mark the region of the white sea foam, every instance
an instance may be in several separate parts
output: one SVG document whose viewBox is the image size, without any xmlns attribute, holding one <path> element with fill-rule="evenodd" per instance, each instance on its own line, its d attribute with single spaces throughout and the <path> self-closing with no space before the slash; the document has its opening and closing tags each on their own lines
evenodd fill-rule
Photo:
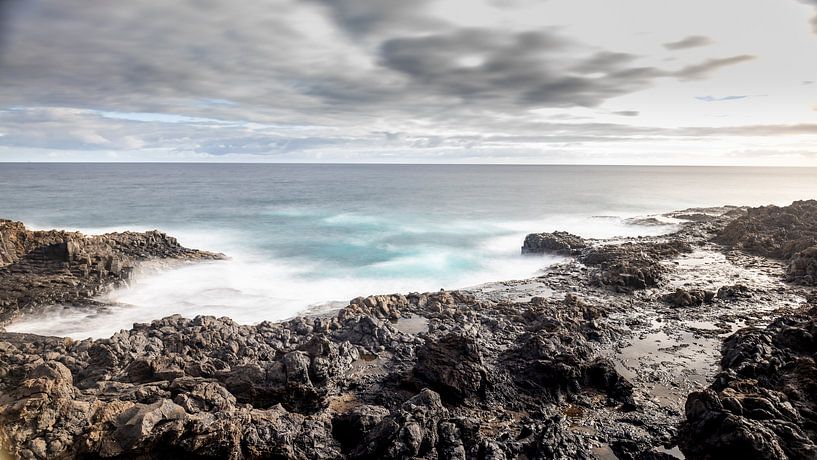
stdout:
<svg viewBox="0 0 817 460">
<path fill-rule="evenodd" d="M 47 314 L 21 320 L 9 326 L 8 330 L 79 338 L 108 336 L 135 323 L 144 322 L 174 314 L 192 317 L 199 315 L 227 316 L 240 323 L 249 324 L 265 320 L 280 320 L 292 317 L 312 306 L 333 302 L 345 302 L 359 295 L 461 288 L 488 282 L 529 277 L 559 259 L 555 257 L 521 257 L 519 250 L 525 234 L 532 231 L 566 230 L 588 237 L 631 236 L 669 231 L 673 227 L 640 227 L 625 224 L 622 219 L 605 219 L 571 216 L 555 216 L 539 221 L 491 222 L 460 222 L 423 226 L 412 224 L 392 226 L 387 232 L 396 234 L 421 229 L 439 234 L 451 229 L 467 238 L 480 236 L 479 245 L 466 248 L 438 245 L 431 242 L 413 245 L 408 253 L 362 266 L 327 268 L 327 263 L 314 254 L 309 258 L 282 258 L 247 246 L 247 235 L 221 230 L 162 229 L 179 237 L 180 242 L 186 246 L 224 252 L 231 260 L 189 265 L 169 270 L 144 269 L 137 273 L 130 286 L 116 290 L 101 299 L 114 305 L 101 312 L 54 307 Z M 330 221 L 334 224 L 359 222 L 359 216 L 341 214 Z M 81 230 L 89 235 L 125 229 L 121 228 L 90 228 Z M 372 216 L 363 222 L 381 222 Z"/>
</svg>

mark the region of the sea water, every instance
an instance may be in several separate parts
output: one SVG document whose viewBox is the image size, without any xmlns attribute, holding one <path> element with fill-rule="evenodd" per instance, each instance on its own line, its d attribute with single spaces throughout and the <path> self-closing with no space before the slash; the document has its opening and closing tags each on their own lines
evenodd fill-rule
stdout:
<svg viewBox="0 0 817 460">
<path fill-rule="evenodd" d="M 526 233 L 562 230 L 593 238 L 655 234 L 672 230 L 673 226 L 632 226 L 627 219 L 695 206 L 787 204 L 796 199 L 817 198 L 817 168 L 427 165 L 208 164 L 0 164 L 0 218 L 19 220 L 34 229 L 63 228 L 94 234 L 112 231 L 158 229 L 177 237 L 184 246 L 226 253 L 230 260 L 190 265 L 168 270 L 144 269 L 126 286 L 100 299 L 115 305 L 100 312 L 54 307 L 45 315 L 23 319 L 9 326 L 8 330 L 77 337 L 106 337 L 137 322 L 148 322 L 171 314 L 228 316 L 241 323 L 286 319 L 315 306 L 344 303 L 359 295 L 461 288 L 487 282 L 529 277 L 558 259 L 553 257 L 521 257 L 520 246 Z"/>
</svg>

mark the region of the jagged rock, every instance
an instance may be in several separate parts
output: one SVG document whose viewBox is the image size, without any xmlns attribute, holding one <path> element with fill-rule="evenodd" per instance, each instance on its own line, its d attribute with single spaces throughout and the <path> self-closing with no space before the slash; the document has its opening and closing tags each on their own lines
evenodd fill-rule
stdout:
<svg viewBox="0 0 817 460">
<path fill-rule="evenodd" d="M 710 459 L 729 457 L 768 459 L 810 459 L 817 458 L 817 362 L 817 307 L 794 314 L 778 318 L 764 330 L 753 328 L 742 329 L 724 341 L 721 365 L 723 371 L 709 389 L 691 394 L 686 403 L 686 420 L 682 426 L 679 442 L 682 451 L 691 458 Z"/>
<path fill-rule="evenodd" d="M 817 244 L 817 200 L 794 201 L 791 205 L 785 207 L 769 206 L 748 209 L 745 213 L 730 223 L 716 236 L 715 241 L 758 255 L 787 260 L 797 253 Z"/>
<path fill-rule="evenodd" d="M 129 279 L 137 264 L 154 259 L 197 260 L 223 259 L 224 255 L 184 248 L 172 237 L 158 231 L 113 233 L 95 236 L 85 236 L 78 232 L 50 231 L 29 231 L 19 222 L 0 220 L 0 326 L 24 312 L 32 312 L 49 305 L 62 304 L 92 303 L 90 298 L 108 288 L 120 285 Z"/>
<path fill-rule="evenodd" d="M 802 285 L 813 286 L 817 286 L 817 244 L 797 253 L 791 260 L 787 268 L 786 279 L 791 282 Z"/>
<path fill-rule="evenodd" d="M 666 294 L 661 297 L 663 301 L 675 307 L 680 307 L 699 306 L 713 301 L 716 295 L 715 292 L 696 289 L 688 290 L 680 288 L 677 288 L 675 292 Z"/>
<path fill-rule="evenodd" d="M 365 439 L 390 413 L 385 407 L 368 405 L 363 405 L 351 409 L 350 411 L 338 415 L 334 418 L 332 423 L 334 436 L 345 448 L 350 449 L 360 444 L 361 439 Z"/>
<path fill-rule="evenodd" d="M 470 293 L 442 291 L 434 293 L 355 300 L 334 318 L 298 318 L 278 324 L 239 325 L 226 318 L 198 317 L 191 320 L 175 315 L 114 334 L 110 339 L 76 341 L 0 332 L 0 424 L 5 427 L 14 454 L 29 458 L 89 456 L 159 458 L 170 455 L 227 458 L 406 458 L 471 458 L 481 452 L 499 457 L 573 455 L 590 459 L 589 450 L 560 426 L 560 419 L 531 419 L 523 425 L 509 424 L 501 436 L 481 431 L 482 422 L 466 412 L 489 404 L 496 415 L 511 409 L 541 414 L 566 395 L 580 397 L 584 390 L 603 391 L 614 401 L 625 402 L 633 391 L 608 362 L 600 359 L 594 345 L 612 339 L 614 332 L 604 329 L 604 309 L 568 294 L 562 302 L 539 298 L 523 304 L 478 303 Z M 544 391 L 514 377 L 530 367 L 528 351 L 517 353 L 517 361 L 498 354 L 497 348 L 512 345 L 526 333 L 546 341 L 537 359 L 562 362 L 566 380 L 552 387 L 554 398 L 543 398 Z M 423 314 L 432 324 L 422 335 L 409 335 L 394 328 L 389 317 L 401 317 Z M 541 384 L 549 378 L 544 367 L 536 377 Z M 363 371 L 371 361 L 380 370 L 372 374 Z M 45 360 L 44 356 L 59 357 L 61 361 Z"/>
<path fill-rule="evenodd" d="M 587 244 L 581 237 L 562 231 L 558 231 L 551 233 L 540 233 L 527 235 L 521 250 L 521 254 L 537 254 L 550 253 L 562 255 L 577 255 L 581 249 L 586 248 Z"/>
<path fill-rule="evenodd" d="M 417 363 L 414 368 L 414 376 L 441 394 L 445 399 L 455 403 L 460 403 L 466 399 L 484 397 L 488 380 L 488 373 L 484 366 L 478 342 L 473 338 L 456 334 L 451 334 L 436 340 L 428 339 L 425 345 L 417 350 Z"/>
<path fill-rule="evenodd" d="M 590 273 L 590 281 L 596 285 L 609 288 L 621 292 L 627 292 L 656 286 L 661 279 L 665 270 L 659 263 L 663 260 L 675 257 L 683 253 L 690 253 L 692 249 L 688 242 L 677 240 L 663 243 L 626 243 L 618 245 L 609 245 L 593 248 L 582 254 L 579 261 L 596 269 Z"/>
<path fill-rule="evenodd" d="M 724 286 L 720 287 L 717 292 L 716 297 L 723 300 L 730 300 L 744 298 L 751 298 L 752 296 L 751 290 L 747 286 L 740 284 L 734 284 L 736 285 Z"/>
<path fill-rule="evenodd" d="M 439 439 L 438 429 L 441 421 L 448 418 L 448 411 L 442 404 L 440 395 L 430 390 L 426 389 L 407 401 L 393 414 L 385 418 L 372 429 L 358 446 L 351 454 L 350 458 L 365 459 L 385 458 L 390 459 L 413 458 L 428 456 L 437 450 Z"/>
</svg>

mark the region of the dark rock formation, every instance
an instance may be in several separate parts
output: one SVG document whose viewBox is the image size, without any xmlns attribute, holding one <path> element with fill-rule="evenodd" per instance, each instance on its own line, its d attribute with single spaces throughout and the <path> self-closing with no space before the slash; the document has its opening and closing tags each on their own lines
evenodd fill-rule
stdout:
<svg viewBox="0 0 817 460">
<path fill-rule="evenodd" d="M 668 242 L 656 243 L 626 243 L 618 245 L 607 245 L 589 249 L 580 257 L 580 261 L 585 264 L 596 268 L 590 275 L 591 282 L 596 285 L 609 288 L 621 292 L 628 292 L 639 289 L 656 286 L 661 279 L 665 270 L 661 265 L 661 261 L 692 251 L 691 246 L 687 242 L 680 240 L 673 240 Z"/>
<path fill-rule="evenodd" d="M 720 287 L 717 292 L 716 297 L 722 300 L 730 300 L 744 298 L 751 298 L 752 296 L 751 290 L 747 286 L 740 284 L 733 284 L 735 285 L 724 286 Z"/>
<path fill-rule="evenodd" d="M 747 209 L 745 213 L 727 225 L 715 238 L 716 242 L 737 248 L 756 255 L 787 260 L 797 253 L 817 244 L 817 200 L 796 201 L 786 207 L 768 206 Z"/>
<path fill-rule="evenodd" d="M 605 327 L 605 310 L 571 296 L 559 302 L 538 299 L 523 304 L 478 303 L 468 292 L 379 296 L 356 299 L 335 317 L 299 318 L 283 323 L 240 326 L 225 318 L 199 317 L 191 320 L 173 316 L 115 334 L 111 339 L 77 341 L 0 332 L 0 423 L 14 453 L 24 458 L 91 457 L 334 458 L 510 458 L 591 457 L 588 446 L 563 427 L 553 405 L 600 391 L 610 399 L 604 405 L 632 405 L 632 387 L 597 350 L 617 333 Z M 421 314 L 430 320 L 429 332 L 418 335 L 402 333 L 393 326 L 392 319 Z M 532 415 L 517 419 L 507 417 L 508 410 Z"/>
<path fill-rule="evenodd" d="M 522 254 L 540 254 L 549 253 L 561 255 L 578 255 L 581 249 L 587 248 L 587 244 L 581 237 L 562 231 L 558 231 L 551 233 L 537 233 L 527 235 L 521 250 Z"/>
<path fill-rule="evenodd" d="M 221 259 L 223 255 L 184 248 L 173 238 L 157 231 L 141 233 L 126 232 L 94 236 L 85 236 L 77 232 L 51 231 L 29 231 L 19 222 L 0 220 L 0 326 L 24 311 L 32 311 L 43 306 L 57 304 L 75 304 L 89 301 L 93 296 L 110 287 L 119 285 L 127 280 L 138 263 L 155 259 L 198 260 Z"/>
<path fill-rule="evenodd" d="M 414 374 L 418 380 L 438 392 L 446 399 L 454 403 L 461 403 L 468 398 L 484 398 L 488 381 L 488 371 L 485 369 L 479 343 L 475 338 L 453 333 L 436 340 L 428 339 L 425 344 L 417 349 L 417 363 L 414 368 Z"/>
<path fill-rule="evenodd" d="M 787 268 L 786 280 L 798 284 L 812 286 L 817 286 L 817 245 L 808 248 L 796 254 L 791 260 Z"/>
<path fill-rule="evenodd" d="M 690 394 L 686 405 L 686 421 L 682 427 L 679 442 L 682 451 L 691 459 L 747 458 L 766 459 L 817 459 L 817 308 L 812 307 L 798 313 L 780 317 L 765 329 L 749 328 L 740 330 L 728 338 L 723 345 L 721 366 L 723 371 L 708 390 Z"/>
<path fill-rule="evenodd" d="M 663 301 L 675 307 L 681 307 L 698 306 L 712 302 L 716 295 L 715 292 L 697 289 L 685 290 L 687 289 L 677 288 L 675 292 L 666 294 L 661 297 Z"/>
</svg>

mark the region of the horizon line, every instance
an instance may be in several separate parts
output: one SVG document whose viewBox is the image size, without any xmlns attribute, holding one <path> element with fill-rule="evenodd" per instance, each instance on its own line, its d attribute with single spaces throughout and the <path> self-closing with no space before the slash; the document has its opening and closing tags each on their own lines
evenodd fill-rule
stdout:
<svg viewBox="0 0 817 460">
<path fill-rule="evenodd" d="M 236 165 L 240 164 L 259 165 L 333 165 L 352 166 L 356 165 L 365 166 L 576 166 L 599 167 L 701 167 L 744 168 L 817 168 L 817 165 L 769 165 L 737 164 L 661 164 L 629 163 L 607 164 L 583 163 L 426 163 L 372 162 L 281 162 L 259 161 L 0 161 L 0 164 L 48 164 L 61 165 L 74 164 L 81 165 L 101 164 L 110 165 L 114 164 L 129 165 L 147 164 L 151 165 L 170 164 L 209 165 Z"/>
</svg>

